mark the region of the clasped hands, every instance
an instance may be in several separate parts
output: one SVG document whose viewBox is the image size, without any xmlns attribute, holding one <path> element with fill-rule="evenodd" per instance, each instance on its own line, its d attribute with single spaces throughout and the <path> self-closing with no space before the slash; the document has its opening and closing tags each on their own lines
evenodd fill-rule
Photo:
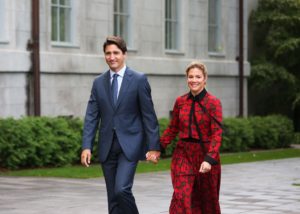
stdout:
<svg viewBox="0 0 300 214">
<path fill-rule="evenodd" d="M 157 164 L 159 160 L 160 156 L 160 151 L 148 151 L 146 154 L 146 159 L 147 161 L 151 161 L 152 163 Z"/>
<path fill-rule="evenodd" d="M 81 157 L 81 161 L 82 165 L 87 166 L 85 167 L 89 167 L 91 160 L 91 151 L 88 149 L 86 149 L 82 151 Z M 146 157 L 147 161 L 151 161 L 152 163 L 157 164 L 159 160 L 160 156 L 160 151 L 149 151 L 146 153 Z"/>
</svg>

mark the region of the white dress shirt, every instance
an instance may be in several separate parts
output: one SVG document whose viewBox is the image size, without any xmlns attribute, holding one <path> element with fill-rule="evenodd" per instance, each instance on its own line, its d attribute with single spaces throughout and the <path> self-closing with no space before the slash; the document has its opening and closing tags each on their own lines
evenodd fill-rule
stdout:
<svg viewBox="0 0 300 214">
<path fill-rule="evenodd" d="M 112 85 L 113 76 L 115 73 L 118 74 L 117 80 L 118 82 L 118 87 L 117 98 L 119 95 L 119 93 L 123 79 L 125 73 L 126 67 L 126 65 L 124 65 L 124 66 L 120 71 L 116 72 L 115 72 L 111 70 L 110 71 L 110 77 L 111 79 L 110 80 Z"/>
</svg>

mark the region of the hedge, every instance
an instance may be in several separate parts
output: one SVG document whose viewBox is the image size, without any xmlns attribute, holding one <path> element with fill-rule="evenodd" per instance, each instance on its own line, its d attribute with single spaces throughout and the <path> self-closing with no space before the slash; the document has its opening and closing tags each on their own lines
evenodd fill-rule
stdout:
<svg viewBox="0 0 300 214">
<path fill-rule="evenodd" d="M 252 128 L 251 124 L 248 119 L 240 118 L 225 118 L 223 122 L 223 135 L 221 147 L 220 151 L 231 152 L 235 152 L 246 151 L 253 147 L 254 141 L 254 131 Z"/>
<path fill-rule="evenodd" d="M 291 120 L 286 117 L 278 115 L 273 116 L 259 117 L 250 117 L 249 120 L 251 124 L 252 128 L 254 132 L 254 144 L 252 148 L 271 149 L 278 148 L 282 148 L 289 147 L 292 142 L 293 144 L 295 139 L 296 141 L 296 136 L 294 132 L 293 124 L 292 120 Z"/>
<path fill-rule="evenodd" d="M 12 118 L 4 119 L 0 119 L 0 167 L 12 169 L 27 167 L 61 166 L 74 163 L 78 160 L 80 147 L 81 133 L 76 130 L 76 128 L 71 126 L 67 119 L 63 118 L 35 117 L 26 117 L 17 120 Z M 74 125 L 75 121 L 71 123 Z"/>
<path fill-rule="evenodd" d="M 0 118 L 0 167 L 11 169 L 60 166 L 71 164 L 79 164 L 80 158 L 83 123 L 81 119 L 76 118 L 54 117 L 25 117 L 20 119 L 6 118 L 7 119 Z M 278 115 L 273 116 L 241 118 L 225 118 L 223 122 L 224 128 L 221 152 L 233 152 L 246 151 L 252 149 L 268 149 L 289 147 L 291 143 L 299 143 L 299 133 L 294 133 L 292 121 L 286 117 Z M 171 156 L 175 148 L 178 139 L 176 138 L 161 155 L 165 157 Z M 159 120 L 160 130 L 160 135 L 168 127 L 169 119 L 164 118 Z M 96 146 L 94 146 L 93 156 L 93 160 L 97 160 Z"/>
</svg>

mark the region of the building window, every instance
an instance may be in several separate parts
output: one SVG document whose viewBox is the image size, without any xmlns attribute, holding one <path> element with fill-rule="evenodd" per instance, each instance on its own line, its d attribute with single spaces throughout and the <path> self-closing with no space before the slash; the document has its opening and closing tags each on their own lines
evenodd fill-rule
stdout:
<svg viewBox="0 0 300 214">
<path fill-rule="evenodd" d="M 126 42 L 129 47 L 131 46 L 130 35 L 131 24 L 129 23 L 131 22 L 130 17 L 130 0 L 114 0 L 114 35 L 116 35 L 122 37 Z"/>
<path fill-rule="evenodd" d="M 221 0 L 208 0 L 209 4 L 208 31 L 208 51 L 211 52 L 223 52 L 223 47 L 221 43 L 221 13 L 220 15 L 221 9 Z"/>
<path fill-rule="evenodd" d="M 179 14 L 179 1 L 177 0 L 166 0 L 165 3 L 165 49 L 170 50 L 178 50 L 179 48 L 179 38 L 180 32 L 179 27 L 180 29 Z"/>
<path fill-rule="evenodd" d="M 70 43 L 72 42 L 72 19 L 71 12 L 72 14 L 71 0 L 52 0 L 51 3 L 51 22 L 52 20 L 51 27 L 51 40 L 55 42 Z"/>
</svg>

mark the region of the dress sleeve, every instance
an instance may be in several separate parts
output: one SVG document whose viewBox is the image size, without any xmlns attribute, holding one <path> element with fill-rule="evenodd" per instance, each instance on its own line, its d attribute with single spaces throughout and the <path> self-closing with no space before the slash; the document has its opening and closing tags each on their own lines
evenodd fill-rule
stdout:
<svg viewBox="0 0 300 214">
<path fill-rule="evenodd" d="M 208 152 L 204 160 L 208 162 L 213 165 L 218 163 L 219 155 L 219 149 L 221 145 L 222 137 L 222 128 L 215 120 L 211 118 L 211 121 L 210 130 L 211 128 L 210 144 Z M 220 123 L 222 122 L 222 108 L 221 103 L 219 99 L 213 99 L 209 107 L 209 114 L 213 117 Z"/>
<path fill-rule="evenodd" d="M 177 99 L 175 103 L 173 108 L 172 117 L 168 126 L 166 130 L 165 130 L 160 138 L 160 142 L 162 147 L 165 148 L 168 146 L 177 135 L 179 131 L 179 106 L 178 104 L 179 100 Z"/>
</svg>

